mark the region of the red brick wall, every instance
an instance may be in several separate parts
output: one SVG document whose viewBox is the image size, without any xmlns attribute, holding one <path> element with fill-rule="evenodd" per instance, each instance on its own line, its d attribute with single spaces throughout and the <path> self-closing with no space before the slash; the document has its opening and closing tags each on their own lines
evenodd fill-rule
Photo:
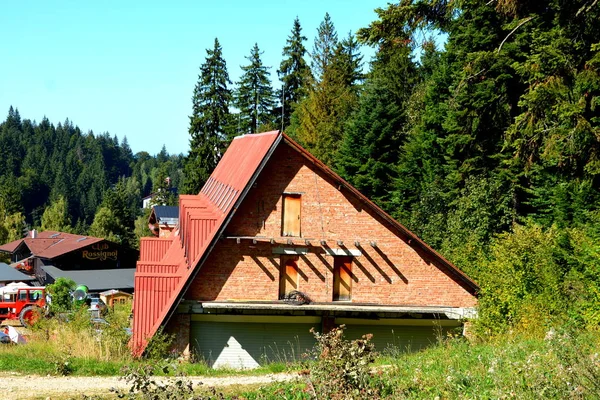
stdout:
<svg viewBox="0 0 600 400">
<path fill-rule="evenodd" d="M 312 166 L 311 162 L 283 143 L 275 152 L 243 203 L 226 229 L 226 236 L 257 236 L 276 239 L 275 246 L 263 240 L 253 245 L 251 240 L 242 239 L 240 245 L 231 239 L 224 239 L 219 242 L 184 297 L 188 299 L 205 300 L 274 300 L 278 298 L 280 256 L 272 253 L 272 247 L 292 247 L 286 244 L 287 238 L 281 236 L 282 192 L 302 193 L 301 226 L 302 238 L 293 238 L 297 247 L 307 247 L 303 240 L 310 239 L 309 253 L 299 259 L 299 290 L 305 292 L 315 301 L 324 302 L 332 300 L 333 278 L 333 258 L 318 243 L 323 239 L 331 249 L 341 248 L 336 242 L 341 240 L 348 249 L 357 249 L 354 242 L 359 242 L 362 256 L 355 257 L 353 263 L 352 302 L 398 305 L 429 305 L 463 307 L 476 305 L 476 300 L 461 282 L 453 279 L 452 274 L 417 247 L 413 247 L 379 216 L 364 208 L 360 200 L 344 189 L 338 190 L 338 184 Z M 373 241 L 377 242 L 376 249 L 369 245 Z"/>
<path fill-rule="evenodd" d="M 190 314 L 175 314 L 169 321 L 165 330 L 166 333 L 174 335 L 174 340 L 171 346 L 171 351 L 175 352 L 186 359 L 190 357 L 190 333 L 191 319 Z"/>
</svg>

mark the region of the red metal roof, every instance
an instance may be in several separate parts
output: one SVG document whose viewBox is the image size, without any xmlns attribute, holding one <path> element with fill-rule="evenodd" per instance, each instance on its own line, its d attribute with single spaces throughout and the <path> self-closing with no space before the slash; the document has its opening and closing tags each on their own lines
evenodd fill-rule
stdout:
<svg viewBox="0 0 600 400">
<path fill-rule="evenodd" d="M 341 185 L 348 189 L 392 226 L 438 260 L 475 292 L 479 288 L 475 283 L 457 268 L 428 246 L 415 235 L 392 218 L 334 172 L 287 136 L 275 131 L 261 134 L 245 135 L 234 139 L 214 171 L 198 195 L 180 195 L 179 230 L 175 236 L 167 239 L 171 241 L 169 248 L 165 250 L 164 239 L 143 239 L 140 246 L 141 254 L 135 277 L 135 299 L 132 349 L 135 355 L 141 355 L 149 340 L 166 320 L 177 305 L 186 288 L 208 254 L 220 231 L 224 230 L 235 209 L 277 146 L 283 141 L 302 154 Z M 156 259 L 158 254 L 165 254 L 160 260 Z"/>
<path fill-rule="evenodd" d="M 135 293 L 132 347 L 134 354 L 139 355 L 144 351 L 149 338 L 153 336 L 175 306 L 186 285 L 193 279 L 193 275 L 217 237 L 217 233 L 224 228 L 234 208 L 259 171 L 281 136 L 278 131 L 241 136 L 234 139 L 223 157 L 198 195 L 181 195 L 179 201 L 179 228 L 174 236 L 165 239 L 143 238 L 140 244 L 140 257 L 135 276 Z M 165 240 L 171 241 L 166 249 Z"/>
<path fill-rule="evenodd" d="M 22 244 L 26 245 L 34 256 L 51 259 L 73 251 L 104 240 L 105 239 L 54 231 L 44 231 L 36 233 L 36 238 L 28 237 L 11 242 L 0 247 L 0 251 L 12 253 Z"/>
</svg>

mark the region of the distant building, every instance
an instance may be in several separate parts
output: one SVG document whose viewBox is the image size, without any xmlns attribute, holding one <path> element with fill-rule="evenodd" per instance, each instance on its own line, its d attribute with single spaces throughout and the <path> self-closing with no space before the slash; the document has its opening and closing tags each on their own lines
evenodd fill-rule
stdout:
<svg viewBox="0 0 600 400">
<path fill-rule="evenodd" d="M 6 286 L 8 284 L 15 282 L 30 282 L 35 280 L 35 277 L 30 276 L 17 270 L 11 266 L 4 263 L 0 263 L 0 287 Z"/>
<path fill-rule="evenodd" d="M 111 289 L 100 293 L 100 297 L 104 302 L 106 304 L 110 307 L 112 307 L 116 304 L 125 304 L 131 302 L 133 297 L 132 294 L 125 292 L 113 289 Z"/>
<path fill-rule="evenodd" d="M 149 228 L 156 237 L 169 237 L 172 233 L 179 222 L 179 208 L 176 206 L 153 206 L 149 219 Z"/>
<path fill-rule="evenodd" d="M 33 229 L 27 237 L 0 246 L 0 252 L 9 253 L 14 267 L 36 279 L 42 285 L 53 283 L 58 277 L 67 277 L 79 284 L 86 284 L 92 293 L 112 289 L 133 291 L 133 277 L 138 256 L 138 251 L 100 238 L 85 236 L 53 231 L 38 232 Z"/>
</svg>

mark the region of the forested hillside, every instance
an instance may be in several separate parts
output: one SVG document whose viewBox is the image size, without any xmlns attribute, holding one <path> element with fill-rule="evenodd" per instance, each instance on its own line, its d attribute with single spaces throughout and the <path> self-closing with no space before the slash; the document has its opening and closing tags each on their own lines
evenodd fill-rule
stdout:
<svg viewBox="0 0 600 400">
<path fill-rule="evenodd" d="M 551 1 L 517 0 L 402 0 L 377 11 L 378 19 L 354 33 L 339 34 L 331 17 L 326 13 L 310 45 L 298 18 L 292 21 L 279 66 L 264 66 L 258 42 L 249 51 L 238 82 L 231 82 L 219 40 L 207 51 L 192 96 L 189 130 L 191 150 L 187 156 L 133 154 L 127 143 L 107 134 L 83 133 L 68 120 L 55 126 L 45 119 L 38 123 L 22 119 L 14 108 L 0 127 L 0 216 L 0 241 L 5 242 L 21 235 L 24 226 L 69 230 L 92 234 L 135 245 L 145 223 L 139 209 L 141 196 L 166 188 L 165 177 L 184 193 L 198 193 L 234 135 L 282 129 L 481 284 L 481 327 L 491 333 L 508 325 L 541 327 L 555 321 L 596 329 L 600 322 L 600 218 L 600 34 L 600 4 L 595 0 Z M 360 51 L 361 44 L 375 48 L 375 58 L 366 66 Z M 159 200 L 171 204 L 175 198 Z"/>
<path fill-rule="evenodd" d="M 354 34 L 339 37 L 330 15 L 325 15 L 310 50 L 298 19 L 294 21 L 277 74 L 284 86 L 278 91 L 271 90 L 269 72 L 261 63 L 259 45 L 254 46 L 240 82 L 231 84 L 218 40 L 207 53 L 194 94 L 194 107 L 190 129 L 192 150 L 186 161 L 186 171 L 197 171 L 210 164 L 200 177 L 187 174 L 186 187 L 189 192 L 198 191 L 233 135 L 283 128 L 286 132 L 481 284 L 481 326 L 489 332 L 502 330 L 506 324 L 541 327 L 553 321 L 568 321 L 576 326 L 597 328 L 600 320 L 600 232 L 597 226 L 600 189 L 600 28 L 600 6 L 596 0 L 554 1 L 516 0 L 402 0 L 377 11 L 378 19 Z M 373 46 L 377 52 L 365 76 L 358 43 Z"/>
<path fill-rule="evenodd" d="M 38 123 L 22 118 L 17 110 L 11 107 L 5 121 L 0 124 L 0 210 L 0 243 L 18 238 L 29 228 L 60 230 L 106 237 L 119 242 L 137 246 L 137 240 L 146 224 L 139 220 L 136 234 L 135 220 L 141 216 L 142 198 L 161 187 L 166 187 L 165 178 L 170 176 L 172 187 L 180 185 L 182 174 L 182 155 L 168 155 L 165 148 L 155 157 L 143 151 L 133 155 L 125 137 L 122 142 L 106 133 L 95 136 L 93 132 L 83 133 L 70 120 L 54 125 L 45 118 Z"/>
</svg>

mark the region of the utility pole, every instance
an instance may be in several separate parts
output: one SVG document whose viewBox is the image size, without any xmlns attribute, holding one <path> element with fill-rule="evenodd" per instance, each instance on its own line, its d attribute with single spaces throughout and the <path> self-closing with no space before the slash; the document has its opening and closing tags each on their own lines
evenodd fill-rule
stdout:
<svg viewBox="0 0 600 400">
<path fill-rule="evenodd" d="M 281 124 L 281 130 L 283 133 L 284 127 L 284 115 L 285 103 L 285 82 L 282 82 L 282 101 Z"/>
</svg>

